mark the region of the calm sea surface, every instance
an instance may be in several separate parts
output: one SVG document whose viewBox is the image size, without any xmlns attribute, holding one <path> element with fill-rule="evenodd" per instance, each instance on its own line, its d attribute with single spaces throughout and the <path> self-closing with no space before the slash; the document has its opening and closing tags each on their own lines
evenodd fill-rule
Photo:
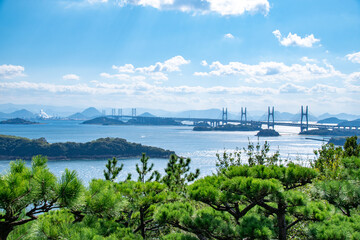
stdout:
<svg viewBox="0 0 360 240">
<path fill-rule="evenodd" d="M 12 135 L 33 138 L 45 137 L 48 142 L 64 142 L 68 141 L 77 142 L 85 142 L 104 137 L 120 137 L 132 142 L 174 150 L 178 155 L 192 158 L 191 165 L 192 169 L 199 168 L 202 176 L 215 172 L 216 153 L 222 153 L 225 149 L 229 152 L 237 148 L 242 148 L 247 146 L 249 140 L 256 143 L 258 138 L 254 136 L 257 132 L 196 132 L 192 131 L 192 127 L 184 126 L 108 126 L 84 125 L 79 121 L 46 121 L 45 124 L 37 125 L 0 125 L 0 134 Z M 259 139 L 262 145 L 265 141 L 269 141 L 272 151 L 279 150 L 281 157 L 294 160 L 299 159 L 305 163 L 314 158 L 313 150 L 321 147 L 323 142 L 305 139 L 305 136 L 298 135 L 299 128 L 289 127 L 275 127 L 282 136 L 273 138 L 269 137 Z M 57 175 L 61 175 L 65 168 L 77 171 L 81 179 L 86 183 L 93 178 L 103 178 L 103 172 L 107 159 L 102 160 L 77 160 L 49 161 L 48 165 L 53 172 Z M 139 162 L 138 159 L 131 158 L 129 159 L 119 160 L 125 165 L 122 174 L 119 178 L 124 178 L 128 173 L 132 173 L 133 177 L 137 177 L 135 173 L 135 164 Z M 150 159 L 154 164 L 154 168 L 162 172 L 167 163 L 167 159 Z M 0 163 L 0 173 L 4 173 L 8 167 L 10 161 L 2 160 Z"/>
</svg>

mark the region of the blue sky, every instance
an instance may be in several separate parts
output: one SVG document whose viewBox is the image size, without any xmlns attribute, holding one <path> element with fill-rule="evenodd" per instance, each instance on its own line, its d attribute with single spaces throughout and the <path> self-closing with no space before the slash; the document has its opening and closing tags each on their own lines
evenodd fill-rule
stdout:
<svg viewBox="0 0 360 240">
<path fill-rule="evenodd" d="M 298 112 L 301 105 L 309 105 L 311 112 L 320 114 L 326 112 L 336 113 L 345 112 L 360 114 L 360 0 L 339 1 L 335 0 L 281 0 L 74 0 L 0 0 L 0 103 L 63 105 L 124 108 L 129 107 L 140 107 L 170 110 L 202 109 L 227 107 L 234 112 L 245 106 L 250 110 L 266 110 L 269 104 L 280 111 Z"/>
</svg>

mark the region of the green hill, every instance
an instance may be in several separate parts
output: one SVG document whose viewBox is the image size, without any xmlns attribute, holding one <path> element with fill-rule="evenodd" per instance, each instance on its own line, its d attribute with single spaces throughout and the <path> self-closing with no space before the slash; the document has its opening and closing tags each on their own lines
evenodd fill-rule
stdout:
<svg viewBox="0 0 360 240">
<path fill-rule="evenodd" d="M 144 152 L 150 157 L 167 158 L 175 152 L 155 147 L 140 145 L 142 144 L 132 143 L 120 138 L 100 138 L 91 142 L 81 143 L 70 142 L 60 143 L 48 143 L 45 138 L 35 139 L 34 140 L 26 138 L 6 135 L 0 135 L 0 159 L 31 159 L 32 156 L 37 155 L 44 155 L 51 159 L 102 159 L 114 157 L 124 158 L 125 157 L 140 157 Z"/>
</svg>

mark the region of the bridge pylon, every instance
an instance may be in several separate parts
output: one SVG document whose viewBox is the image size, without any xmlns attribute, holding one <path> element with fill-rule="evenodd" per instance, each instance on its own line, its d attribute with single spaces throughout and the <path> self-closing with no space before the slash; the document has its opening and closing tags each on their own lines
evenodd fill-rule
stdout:
<svg viewBox="0 0 360 240">
<path fill-rule="evenodd" d="M 227 122 L 228 118 L 228 112 L 227 108 L 223 108 L 222 111 L 222 122 L 225 123 Z"/>
<path fill-rule="evenodd" d="M 267 120 L 268 130 L 271 126 L 274 130 L 275 123 L 274 122 L 275 117 L 274 119 L 274 106 L 272 107 L 272 111 L 270 111 L 270 106 L 268 106 L 268 116 Z M 269 120 L 272 119 L 272 121 Z"/>
<path fill-rule="evenodd" d="M 110 115 L 115 116 L 116 114 L 116 109 L 114 107 L 112 110 L 112 114 Z"/>
<path fill-rule="evenodd" d="M 132 108 L 132 117 L 136 117 L 136 108 Z"/>
<path fill-rule="evenodd" d="M 247 108 L 245 107 L 246 108 L 241 107 L 241 122 L 243 125 L 243 117 L 244 115 L 245 124 L 247 121 Z"/>
<path fill-rule="evenodd" d="M 301 124 L 300 128 L 301 132 L 305 131 L 303 130 L 308 131 L 308 106 L 306 106 L 306 110 L 304 112 L 304 108 L 305 107 L 301 106 Z M 306 123 L 303 123 L 303 119 L 305 116 Z"/>
</svg>

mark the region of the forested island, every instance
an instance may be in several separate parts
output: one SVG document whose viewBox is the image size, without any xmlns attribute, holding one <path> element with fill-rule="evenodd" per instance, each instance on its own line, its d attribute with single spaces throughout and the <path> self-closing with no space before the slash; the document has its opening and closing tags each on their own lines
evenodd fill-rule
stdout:
<svg viewBox="0 0 360 240">
<path fill-rule="evenodd" d="M 153 164 L 149 165 L 148 158 L 144 153 L 136 167 L 136 176 L 129 175 L 125 180 L 117 178 L 123 167 L 116 158 L 109 159 L 104 168 L 104 179 L 92 179 L 88 186 L 84 186 L 76 172 L 65 169 L 61 177 L 57 177 L 48 169 L 46 156 L 34 156 L 30 167 L 24 161 L 18 160 L 10 163 L 9 170 L 0 175 L 0 240 L 15 239 L 74 239 L 139 240 L 143 239 L 176 240 L 258 240 L 287 239 L 330 240 L 351 240 L 360 239 L 360 181 L 360 147 L 355 136 L 347 139 L 343 147 L 325 145 L 315 152 L 317 158 L 309 165 L 308 163 L 298 164 L 281 160 L 278 153 L 270 154 L 269 145 L 265 142 L 264 146 L 249 144 L 248 148 L 229 153 L 217 154 L 216 173 L 199 179 L 200 170 L 190 171 L 190 160 L 171 155 L 163 174 L 153 170 Z"/>
<path fill-rule="evenodd" d="M 280 136 L 280 135 L 276 130 L 272 129 L 261 129 L 256 135 L 256 136 L 263 137 L 273 137 Z"/>
<path fill-rule="evenodd" d="M 175 152 L 155 147 L 140 145 L 142 144 L 132 143 L 120 138 L 100 138 L 91 142 L 81 143 L 72 142 L 56 143 L 48 143 L 45 138 L 33 139 L 4 135 L 0 135 L 0 159 L 31 159 L 32 156 L 37 155 L 45 155 L 50 159 L 103 159 L 111 157 L 117 157 L 121 158 L 128 157 L 137 157 L 142 155 L 142 153 L 146 152 L 148 156 L 159 158 L 167 158 Z"/>
<path fill-rule="evenodd" d="M 360 135 L 360 130 L 343 130 L 335 129 L 331 130 L 327 129 L 310 129 L 312 130 L 305 131 L 298 133 L 301 135 L 310 135 L 329 136 L 349 136 Z"/>
<path fill-rule="evenodd" d="M 24 125 L 28 125 L 39 124 L 41 123 L 29 121 L 24 119 L 18 118 L 12 118 L 14 119 L 3 120 L 5 121 L 0 121 L 0 124 L 7 124 Z"/>
</svg>

